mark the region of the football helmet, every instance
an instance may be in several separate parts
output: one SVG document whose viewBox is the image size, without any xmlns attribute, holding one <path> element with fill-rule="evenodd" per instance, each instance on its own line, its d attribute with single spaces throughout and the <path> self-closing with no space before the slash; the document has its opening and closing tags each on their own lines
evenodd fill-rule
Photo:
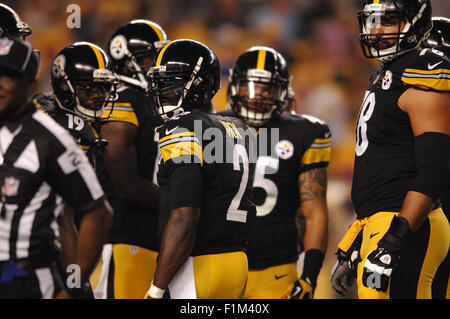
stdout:
<svg viewBox="0 0 450 319">
<path fill-rule="evenodd" d="M 448 56 L 450 56 L 450 19 L 443 17 L 433 17 L 432 19 L 433 27 L 427 39 L 423 42 L 423 47 L 428 47 L 432 48 L 439 47 L 438 49 L 443 51 Z"/>
<path fill-rule="evenodd" d="M 290 79 L 286 60 L 281 54 L 272 48 L 260 46 L 256 46 L 251 48 L 239 56 L 234 66 L 230 71 L 228 93 L 228 103 L 232 110 L 248 124 L 252 126 L 260 126 L 272 119 L 278 117 L 281 113 L 289 104 L 289 95 Z"/>
<path fill-rule="evenodd" d="M 188 39 L 180 39 L 171 42 L 161 49 L 158 55 L 154 66 L 148 71 L 147 76 L 149 83 L 149 88 L 148 93 L 153 99 L 157 112 L 164 121 L 166 121 L 177 114 L 197 108 L 210 108 L 210 101 L 220 88 L 220 63 L 215 53 L 205 45 L 199 42 Z"/>
<path fill-rule="evenodd" d="M 118 28 L 111 38 L 108 45 L 109 55 L 112 61 L 114 70 L 119 80 L 124 83 L 147 91 L 148 85 L 145 76 L 146 73 L 153 63 L 158 51 L 165 45 L 170 42 L 167 38 L 165 31 L 157 24 L 148 20 L 137 19 L 130 22 Z"/>
<path fill-rule="evenodd" d="M 99 118 L 103 113 L 104 108 L 107 103 L 115 101 L 117 98 L 116 90 L 117 80 L 112 71 L 108 57 L 102 49 L 96 45 L 88 42 L 77 42 L 68 46 L 58 53 L 52 64 L 51 73 L 51 84 L 57 103 L 60 108 L 74 112 L 87 120 L 94 120 Z"/>
<path fill-rule="evenodd" d="M 22 21 L 18 14 L 14 10 L 8 6 L 0 3 L 0 36 L 9 36 L 25 39 L 27 36 L 31 35 L 32 31 L 28 24 Z"/>
<path fill-rule="evenodd" d="M 431 18 L 431 7 L 430 0 L 366 0 L 366 4 L 362 10 L 358 12 L 359 25 L 360 29 L 360 43 L 364 56 L 368 58 L 376 58 L 381 62 L 387 62 L 401 55 L 417 48 L 428 35 L 432 27 Z"/>
</svg>

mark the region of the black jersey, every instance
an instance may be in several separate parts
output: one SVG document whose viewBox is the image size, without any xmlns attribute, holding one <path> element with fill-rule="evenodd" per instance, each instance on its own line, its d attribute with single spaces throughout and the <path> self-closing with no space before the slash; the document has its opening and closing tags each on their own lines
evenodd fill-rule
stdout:
<svg viewBox="0 0 450 319">
<path fill-rule="evenodd" d="M 58 107 L 57 102 L 53 94 L 41 93 L 34 97 L 33 102 L 36 108 L 42 110 L 53 118 L 58 124 L 67 129 L 74 138 L 82 150 L 84 150 L 91 164 L 96 171 L 103 161 L 103 154 L 106 143 L 101 137 L 99 123 L 88 121 L 75 113 Z"/>
<path fill-rule="evenodd" d="M 63 201 L 69 204 L 76 214 L 83 214 L 102 204 L 104 196 L 102 189 L 87 158 L 66 130 L 59 125 L 50 117 L 29 104 L 24 114 L 15 122 L 4 123 L 0 125 L 1 156 L 0 161 L 0 176 L 2 197 L 0 204 L 0 261 L 27 258 L 43 258 L 47 260 L 55 256 L 55 248 L 59 248 L 59 234 L 57 220 L 61 213 Z"/>
<path fill-rule="evenodd" d="M 298 247 L 299 237 L 296 221 L 297 211 L 300 204 L 299 181 L 299 175 L 307 170 L 326 167 L 330 161 L 331 151 L 331 134 L 325 122 L 312 116 L 304 115 L 296 115 L 285 112 L 279 117 L 271 121 L 258 130 L 258 157 L 253 188 L 252 200 L 255 204 L 257 209 L 256 223 L 250 238 L 247 252 L 250 269 L 261 269 L 273 266 L 294 262 L 298 259 L 299 251 Z M 227 110 L 220 114 L 233 115 L 233 111 Z"/>
<path fill-rule="evenodd" d="M 127 123 L 137 128 L 137 135 L 135 140 L 135 144 L 137 160 L 137 171 L 139 176 L 150 181 L 156 181 L 155 169 L 157 168 L 157 159 L 158 153 L 157 138 L 155 142 L 155 128 L 161 124 L 159 118 L 155 116 L 152 110 L 152 103 L 143 92 L 135 90 L 123 86 L 118 89 L 118 100 L 114 102 L 114 106 L 108 105 L 102 117 L 103 123 L 107 122 L 116 121 Z M 113 243 L 121 243 L 135 245 L 153 250 L 158 250 L 159 244 L 157 236 L 158 213 L 156 208 L 153 210 L 146 207 L 141 207 L 138 203 L 120 198 L 118 194 L 114 191 L 107 195 L 115 212 L 108 242 Z"/>
<path fill-rule="evenodd" d="M 398 99 L 405 91 L 411 87 L 439 92 L 450 92 L 450 61 L 440 52 L 433 49 L 424 49 L 410 52 L 388 63 L 381 64 L 371 78 L 369 88 L 365 96 L 360 112 L 356 129 L 356 151 L 352 190 L 352 200 L 358 218 L 364 218 L 380 211 L 399 211 L 416 173 L 414 157 L 414 136 L 408 115 L 399 108 Z"/>
<path fill-rule="evenodd" d="M 171 211 L 176 208 L 171 196 L 177 196 L 176 203 L 180 206 L 192 207 L 190 198 L 184 198 L 182 193 L 174 195 L 171 192 L 169 181 L 172 172 L 176 169 L 190 165 L 201 166 L 203 191 L 201 195 L 200 214 L 192 256 L 200 255 L 245 250 L 249 231 L 253 224 L 256 211 L 249 198 L 254 174 L 255 163 L 249 159 L 249 149 L 251 141 L 255 139 L 254 133 L 241 121 L 237 119 L 225 117 L 215 114 L 196 112 L 191 113 L 186 112 L 165 123 L 159 130 L 159 146 L 162 157 L 158 173 L 158 182 L 161 188 L 160 211 L 160 233 L 164 229 Z"/>
</svg>

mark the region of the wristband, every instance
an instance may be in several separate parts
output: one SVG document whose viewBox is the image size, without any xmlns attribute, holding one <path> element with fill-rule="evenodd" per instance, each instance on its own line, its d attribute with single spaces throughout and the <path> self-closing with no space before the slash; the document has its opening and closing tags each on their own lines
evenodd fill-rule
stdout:
<svg viewBox="0 0 450 319">
<path fill-rule="evenodd" d="M 392 252 L 398 251 L 402 249 L 406 244 L 409 240 L 413 234 L 412 230 L 410 228 L 409 223 L 405 218 L 401 217 L 394 216 L 388 230 L 378 243 L 378 247 L 383 247 Z"/>
<path fill-rule="evenodd" d="M 151 285 L 151 286 L 148 292 L 148 296 L 154 299 L 162 299 L 165 292 L 165 290 L 158 287 L 153 284 L 153 281 Z"/>
<path fill-rule="evenodd" d="M 315 288 L 318 275 L 322 266 L 324 258 L 324 253 L 317 249 L 311 249 L 306 251 L 304 261 L 303 272 L 301 278 L 302 279 L 311 283 Z"/>
</svg>

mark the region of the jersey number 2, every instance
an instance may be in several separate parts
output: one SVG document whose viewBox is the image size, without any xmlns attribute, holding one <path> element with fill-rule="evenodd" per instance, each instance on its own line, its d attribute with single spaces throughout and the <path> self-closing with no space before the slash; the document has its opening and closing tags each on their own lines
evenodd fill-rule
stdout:
<svg viewBox="0 0 450 319">
<path fill-rule="evenodd" d="M 245 191 L 247 186 L 249 174 L 249 161 L 246 149 L 243 145 L 239 144 L 235 144 L 233 151 L 233 168 L 236 172 L 241 170 L 240 163 L 243 163 L 243 172 L 241 181 L 239 187 L 238 191 L 232 200 L 227 212 L 226 220 L 233 221 L 239 222 L 246 223 L 247 217 L 247 211 L 239 209 L 240 204 Z"/>
</svg>

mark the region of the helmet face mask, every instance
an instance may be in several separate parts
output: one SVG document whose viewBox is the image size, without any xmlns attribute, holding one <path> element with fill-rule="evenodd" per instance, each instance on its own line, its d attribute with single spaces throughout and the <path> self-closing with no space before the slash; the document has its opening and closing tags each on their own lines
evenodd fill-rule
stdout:
<svg viewBox="0 0 450 319">
<path fill-rule="evenodd" d="M 199 42 L 192 40 L 181 39 L 172 42 L 167 45 L 161 51 L 154 66 L 150 68 L 147 74 L 147 78 L 149 82 L 149 87 L 148 94 L 153 98 L 155 107 L 159 116 L 165 121 L 183 112 L 205 107 L 219 89 L 220 85 L 220 67 L 219 62 L 215 54 L 208 48 Z"/>
<path fill-rule="evenodd" d="M 255 47 L 245 52 L 239 57 L 230 73 L 230 78 L 228 92 L 228 101 L 233 111 L 251 126 L 258 127 L 279 116 L 287 104 L 289 85 L 289 77 L 286 63 L 283 57 L 273 49 L 264 47 Z M 264 51 L 265 59 L 271 61 L 264 64 L 264 67 L 256 67 L 257 62 L 260 58 L 260 51 Z"/>
<path fill-rule="evenodd" d="M 375 58 L 382 62 L 387 62 L 402 54 L 406 53 L 417 48 L 428 34 L 431 29 L 431 7 L 428 0 L 382 0 L 380 1 L 368 1 L 363 10 L 358 12 L 358 16 L 360 31 L 360 43 L 364 56 L 368 58 Z"/>
<path fill-rule="evenodd" d="M 55 97 L 59 107 L 77 114 L 87 120 L 93 120 L 98 119 L 102 116 L 105 106 L 109 103 L 114 102 L 117 98 L 116 93 L 117 79 L 109 68 L 109 63 L 106 54 L 99 48 L 92 44 L 81 42 L 69 46 L 61 51 L 55 59 L 52 65 L 51 81 Z M 98 57 L 93 58 L 94 50 L 97 50 L 97 54 L 100 55 L 104 65 L 99 66 L 97 61 Z M 90 62 L 88 57 L 91 57 Z"/>
</svg>

